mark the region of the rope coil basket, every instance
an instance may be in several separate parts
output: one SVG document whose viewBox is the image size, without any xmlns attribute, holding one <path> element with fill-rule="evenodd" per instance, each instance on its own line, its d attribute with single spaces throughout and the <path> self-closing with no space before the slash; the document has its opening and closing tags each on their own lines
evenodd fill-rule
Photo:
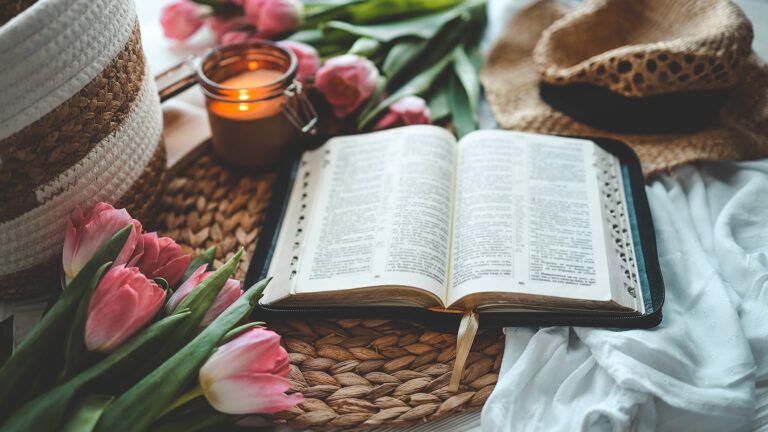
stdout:
<svg viewBox="0 0 768 432">
<path fill-rule="evenodd" d="M 75 206 L 89 207 L 102 200 L 127 209 L 135 218 L 148 220 L 165 173 L 165 150 L 162 141 L 162 116 L 154 80 L 148 69 L 142 49 L 139 27 L 132 0 L 41 0 L 0 2 L 0 105 L 0 199 L 4 204 L 0 209 L 0 283 L 0 299 L 11 299 L 39 294 L 56 286 L 60 272 L 60 253 L 69 214 Z"/>
<path fill-rule="evenodd" d="M 320 430 L 352 429 L 357 430 L 386 426 L 405 426 L 481 409 L 496 383 L 503 352 L 503 336 L 499 330 L 481 331 L 475 339 L 458 393 L 448 391 L 456 346 L 456 334 L 436 332 L 412 322 L 383 320 L 289 320 L 269 322 L 269 327 L 281 334 L 290 359 L 292 390 L 304 393 L 305 401 L 298 406 L 274 415 L 272 421 L 293 427 Z M 215 266 L 219 265 L 241 246 L 246 248 L 245 256 L 235 275 L 242 280 L 256 242 L 275 178 L 273 174 L 252 175 L 232 170 L 219 164 L 208 150 L 170 178 L 162 200 L 162 209 L 157 221 L 161 233 L 176 239 L 185 251 L 199 253 L 211 246 L 218 245 Z"/>
</svg>

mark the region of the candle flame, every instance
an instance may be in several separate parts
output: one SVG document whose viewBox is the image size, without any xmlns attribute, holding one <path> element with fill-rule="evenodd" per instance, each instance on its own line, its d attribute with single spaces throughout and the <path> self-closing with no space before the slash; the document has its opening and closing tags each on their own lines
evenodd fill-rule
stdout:
<svg viewBox="0 0 768 432">
<path fill-rule="evenodd" d="M 243 89 L 242 88 L 239 92 L 238 99 L 242 101 L 247 100 L 249 99 L 249 95 L 247 90 Z"/>
</svg>

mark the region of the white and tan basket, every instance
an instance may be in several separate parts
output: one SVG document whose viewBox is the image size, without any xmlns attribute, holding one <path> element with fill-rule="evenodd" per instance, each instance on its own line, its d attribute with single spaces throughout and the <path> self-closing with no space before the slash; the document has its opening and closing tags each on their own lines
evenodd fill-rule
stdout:
<svg viewBox="0 0 768 432">
<path fill-rule="evenodd" d="M 138 22 L 132 0 L 0 0 L 0 299 L 16 298 L 37 294 L 55 286 L 60 269 L 60 252 L 68 216 L 75 206 L 89 206 L 102 200 L 128 209 L 135 218 L 148 219 L 164 177 L 165 151 L 162 142 L 162 115 L 154 81 L 147 67 L 141 44 Z"/>
</svg>

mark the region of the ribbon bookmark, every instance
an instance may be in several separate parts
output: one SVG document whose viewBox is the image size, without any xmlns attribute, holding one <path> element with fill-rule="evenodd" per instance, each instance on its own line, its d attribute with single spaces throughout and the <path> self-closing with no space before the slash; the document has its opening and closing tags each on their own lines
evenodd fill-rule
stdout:
<svg viewBox="0 0 768 432">
<path fill-rule="evenodd" d="M 479 317 L 476 311 L 472 310 L 464 314 L 459 327 L 457 337 L 457 345 L 454 366 L 449 387 L 449 391 L 453 392 L 457 392 L 473 342 L 479 326 Z"/>
</svg>

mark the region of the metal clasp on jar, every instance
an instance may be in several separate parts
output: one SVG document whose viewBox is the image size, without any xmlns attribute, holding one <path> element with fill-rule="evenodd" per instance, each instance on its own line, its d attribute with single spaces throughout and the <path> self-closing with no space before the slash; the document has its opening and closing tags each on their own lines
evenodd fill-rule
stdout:
<svg viewBox="0 0 768 432">
<path fill-rule="evenodd" d="M 282 105 L 282 112 L 295 127 L 304 133 L 315 134 L 318 117 L 316 110 L 303 91 L 303 86 L 300 81 L 295 80 L 284 92 L 286 100 Z"/>
</svg>

